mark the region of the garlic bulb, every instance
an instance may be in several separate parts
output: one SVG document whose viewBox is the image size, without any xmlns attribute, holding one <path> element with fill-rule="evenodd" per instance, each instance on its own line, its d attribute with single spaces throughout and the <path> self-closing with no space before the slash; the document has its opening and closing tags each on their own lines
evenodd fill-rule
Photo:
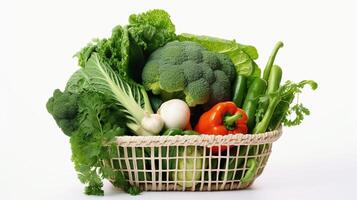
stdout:
<svg viewBox="0 0 357 200">
<path fill-rule="evenodd" d="M 154 134 L 158 134 L 162 129 L 164 125 L 164 121 L 162 119 L 159 114 L 151 114 L 145 113 L 143 118 L 141 122 L 142 127 L 146 130 Z"/>
</svg>

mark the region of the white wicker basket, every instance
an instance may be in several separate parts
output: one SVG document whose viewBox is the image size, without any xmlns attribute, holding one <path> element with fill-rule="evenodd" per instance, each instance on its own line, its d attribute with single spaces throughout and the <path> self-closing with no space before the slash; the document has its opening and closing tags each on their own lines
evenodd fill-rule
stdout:
<svg viewBox="0 0 357 200">
<path fill-rule="evenodd" d="M 117 137 L 116 151 L 110 160 L 103 160 L 103 165 L 108 166 L 115 169 L 116 173 L 123 173 L 130 183 L 138 186 L 145 191 L 199 191 L 232 190 L 241 189 L 249 187 L 262 172 L 266 164 L 272 149 L 272 143 L 278 139 L 282 133 L 282 128 L 261 134 L 252 135 L 248 134 L 239 134 L 222 136 L 204 135 L 168 136 L 125 136 Z M 228 145 L 231 147 L 224 152 L 214 155 L 209 147 L 216 146 L 220 149 L 221 145 Z M 249 172 L 251 166 L 247 164 L 249 159 L 255 159 L 255 170 Z M 247 173 L 251 173 L 251 177 L 248 181 L 244 178 Z M 182 152 L 190 152 L 191 156 L 187 156 L 186 153 L 178 154 Z M 187 175 L 191 175 L 192 179 L 186 180 Z M 188 168 L 189 164 L 194 167 Z"/>
</svg>

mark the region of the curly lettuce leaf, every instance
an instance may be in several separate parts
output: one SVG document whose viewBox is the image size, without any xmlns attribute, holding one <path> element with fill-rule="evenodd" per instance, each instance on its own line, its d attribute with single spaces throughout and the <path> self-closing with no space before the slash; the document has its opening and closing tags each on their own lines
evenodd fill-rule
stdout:
<svg viewBox="0 0 357 200">
<path fill-rule="evenodd" d="M 89 60 L 93 53 L 97 53 L 107 64 L 125 80 L 130 81 L 132 80 L 138 83 L 141 83 L 141 72 L 145 62 L 145 58 L 144 53 L 147 57 L 152 52 L 158 48 L 165 45 L 168 42 L 176 39 L 175 31 L 175 27 L 171 21 L 169 14 L 162 10 L 152 10 L 147 12 L 139 14 L 134 14 L 129 17 L 129 24 L 123 27 L 119 25 L 113 28 L 111 37 L 106 39 L 95 39 L 77 53 L 75 55 L 78 59 L 78 64 L 84 68 L 88 60 Z"/>
<path fill-rule="evenodd" d="M 130 37 L 127 29 L 120 26 L 116 26 L 112 31 L 112 34 L 110 38 L 101 40 L 95 39 L 91 42 L 79 52 L 74 56 L 78 57 L 78 64 L 84 68 L 87 62 L 93 54 L 93 53 L 97 53 L 101 58 L 107 62 L 112 69 L 121 75 L 124 79 L 129 80 L 140 81 L 140 77 L 137 72 L 141 69 L 144 64 L 144 58 L 141 50 Z"/>
<path fill-rule="evenodd" d="M 102 57 L 108 61 L 113 69 L 120 69 L 124 65 L 128 64 L 128 50 L 129 46 L 128 42 L 129 40 L 127 32 L 124 28 L 120 26 L 115 26 L 117 27 L 113 28 L 111 37 L 107 39 L 94 39 L 78 52 L 74 55 L 78 58 L 78 65 L 84 68 L 86 63 L 89 59 L 93 53 L 98 53 Z"/>
<path fill-rule="evenodd" d="M 129 20 L 129 24 L 127 27 L 130 34 L 132 36 L 139 46 L 141 46 L 147 56 L 152 52 L 158 48 L 163 46 L 167 43 L 176 39 L 175 27 L 171 20 L 169 15 L 166 11 L 158 9 L 154 9 L 140 14 L 134 14 L 130 15 Z"/>
<path fill-rule="evenodd" d="M 238 43 L 234 40 L 228 40 L 207 36 L 200 36 L 184 33 L 177 36 L 179 41 L 190 41 L 197 42 L 208 50 L 216 52 L 225 54 L 229 56 L 234 64 L 238 73 L 239 74 L 252 77 L 260 77 L 261 71 L 257 64 L 253 61 L 258 58 L 258 54 L 256 48 L 252 46 L 248 45 L 243 45 Z"/>
</svg>

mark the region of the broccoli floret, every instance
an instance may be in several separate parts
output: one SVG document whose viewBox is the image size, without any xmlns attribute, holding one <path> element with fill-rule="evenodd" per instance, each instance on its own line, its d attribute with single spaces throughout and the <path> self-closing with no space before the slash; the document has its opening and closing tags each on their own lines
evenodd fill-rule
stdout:
<svg viewBox="0 0 357 200">
<path fill-rule="evenodd" d="M 211 93 L 210 100 L 209 104 L 212 105 L 218 102 L 220 102 L 225 101 L 230 99 L 230 94 L 225 92 L 225 91 L 230 90 L 230 86 L 231 84 L 226 74 L 222 71 L 215 70 L 217 71 L 214 72 L 216 79 L 216 81 L 212 84 L 211 85 Z"/>
<path fill-rule="evenodd" d="M 79 131 L 80 132 L 85 132 L 88 134 L 92 134 L 98 126 L 93 123 L 98 119 L 102 130 L 106 132 L 110 131 L 116 135 L 122 135 L 125 128 L 126 121 L 123 114 L 120 110 L 118 105 L 110 99 L 99 93 L 94 91 L 84 90 L 78 93 L 73 93 L 67 90 L 63 92 L 56 88 L 53 95 L 48 101 L 46 105 L 48 111 L 53 117 L 58 125 L 67 136 L 71 136 Z"/>
<path fill-rule="evenodd" d="M 229 57 L 224 55 L 225 54 L 218 54 L 217 57 L 220 61 L 221 64 L 222 62 L 222 66 L 221 70 L 226 74 L 230 81 L 231 82 L 233 82 L 235 79 L 236 75 L 236 71 L 234 65 Z"/>
<path fill-rule="evenodd" d="M 188 105 L 195 106 L 198 104 L 203 104 L 207 102 L 209 100 L 210 96 L 210 86 L 208 82 L 203 78 L 200 79 L 195 81 L 188 84 L 184 92 L 186 96 L 185 97 L 185 101 L 186 101 Z"/>
<path fill-rule="evenodd" d="M 145 88 L 147 89 L 151 89 L 153 94 L 159 94 L 161 89 L 160 90 L 159 80 L 160 76 L 159 69 L 160 64 L 159 64 L 158 60 L 152 60 L 146 63 L 146 67 L 143 69 L 142 76 L 148 77 L 146 78 L 148 79 L 144 80 L 143 80 Z"/>
<path fill-rule="evenodd" d="M 214 72 L 209 66 L 202 63 L 199 64 L 201 69 L 202 69 L 202 75 L 204 79 L 206 79 L 209 84 L 213 84 L 211 83 L 215 82 L 216 78 L 215 77 Z"/>
<path fill-rule="evenodd" d="M 229 99 L 231 95 L 231 85 L 235 78 L 235 69 L 233 64 L 228 56 L 209 51 L 205 49 L 197 43 L 187 41 L 181 42 L 175 41 L 169 43 L 153 52 L 150 56 L 143 70 L 142 77 L 143 83 L 146 90 L 150 90 L 155 94 L 160 95 L 165 100 L 176 98 L 184 99 L 191 108 L 197 105 L 211 105 L 223 100 Z"/>
<path fill-rule="evenodd" d="M 207 51 L 203 52 L 203 61 L 206 65 L 210 66 L 212 70 L 214 70 L 221 69 L 222 65 L 220 62 L 220 61 L 217 56 L 218 54 L 219 56 L 219 54 L 212 52 Z"/>
<path fill-rule="evenodd" d="M 188 83 L 195 81 L 201 78 L 203 74 L 203 71 L 201 67 L 196 65 L 199 65 L 197 64 L 191 60 L 187 61 L 186 61 L 179 66 L 182 68 L 184 75 L 184 77 Z"/>
<path fill-rule="evenodd" d="M 78 114 L 78 105 L 77 103 L 78 99 L 78 95 L 76 94 L 66 92 L 62 92 L 58 89 L 56 89 L 53 94 L 53 98 L 52 96 L 48 101 L 46 105 L 48 111 L 54 118 L 57 124 L 62 130 L 66 135 L 71 136 L 72 132 L 77 129 L 78 125 L 78 124 L 77 120 L 75 120 Z"/>
<path fill-rule="evenodd" d="M 170 93 L 175 92 L 182 91 L 185 87 L 186 84 L 182 68 L 178 67 L 174 65 L 166 66 L 165 65 L 161 68 L 160 69 L 160 76 L 159 80 L 160 86 L 161 89 L 166 91 Z M 167 68 L 171 70 L 166 70 Z"/>
</svg>

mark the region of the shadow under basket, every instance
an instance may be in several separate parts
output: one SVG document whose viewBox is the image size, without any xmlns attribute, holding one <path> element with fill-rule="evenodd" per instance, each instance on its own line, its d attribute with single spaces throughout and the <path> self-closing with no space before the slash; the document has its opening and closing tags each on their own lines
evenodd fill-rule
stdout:
<svg viewBox="0 0 357 200">
<path fill-rule="evenodd" d="M 250 186 L 258 176 L 262 173 L 270 155 L 272 148 L 272 143 L 278 139 L 282 133 L 282 127 L 273 131 L 255 135 L 247 134 L 239 134 L 222 136 L 214 135 L 196 135 L 174 136 L 125 136 L 117 137 L 114 145 L 108 146 L 108 151 L 110 148 L 110 159 L 106 160 L 102 160 L 102 164 L 115 170 L 115 173 L 122 173 L 129 182 L 131 184 L 139 186 L 143 191 L 212 191 L 244 189 Z"/>
</svg>

